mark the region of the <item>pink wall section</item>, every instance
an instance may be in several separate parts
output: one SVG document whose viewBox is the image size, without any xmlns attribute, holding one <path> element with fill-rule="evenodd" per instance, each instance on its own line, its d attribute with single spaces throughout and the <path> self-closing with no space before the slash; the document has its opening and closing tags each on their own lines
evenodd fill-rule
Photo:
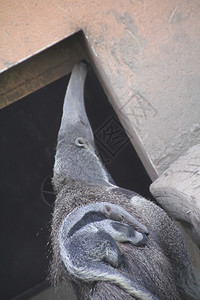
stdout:
<svg viewBox="0 0 200 300">
<path fill-rule="evenodd" d="M 172 162 L 200 139 L 199 121 L 200 107 L 199 97 L 200 93 L 200 54 L 199 50 L 200 40 L 200 2 L 191 0 L 148 0 L 123 1 L 61 0 L 54 1 L 32 0 L 2 0 L 0 7 L 0 26 L 1 30 L 0 49 L 0 68 L 1 72 L 26 59 L 72 34 L 82 29 L 91 48 L 91 52 L 101 80 L 120 119 L 131 139 L 150 176 L 153 180 L 166 169 Z"/>
</svg>

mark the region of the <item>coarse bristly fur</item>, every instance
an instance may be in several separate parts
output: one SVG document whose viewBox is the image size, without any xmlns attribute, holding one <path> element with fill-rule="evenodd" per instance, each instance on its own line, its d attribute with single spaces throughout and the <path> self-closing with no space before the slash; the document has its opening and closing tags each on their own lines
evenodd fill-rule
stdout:
<svg viewBox="0 0 200 300">
<path fill-rule="evenodd" d="M 200 299 L 199 287 L 196 281 L 187 250 L 181 234 L 173 222 L 162 209 L 151 202 L 131 191 L 118 187 L 110 180 L 110 176 L 106 171 L 96 153 L 92 131 L 84 109 L 83 91 L 86 74 L 86 65 L 81 62 L 74 67 L 66 94 L 61 125 L 58 136 L 58 141 L 54 169 L 53 184 L 57 194 L 52 223 L 52 237 L 53 259 L 51 267 L 51 275 L 55 286 L 61 281 L 69 280 L 73 283 L 78 299 L 105 300 L 123 299 L 127 300 L 136 299 L 115 284 L 102 281 L 89 282 L 73 278 L 66 270 L 61 259 L 59 243 L 59 232 L 63 221 L 69 213 L 78 207 L 98 202 L 107 202 L 119 205 L 127 211 L 149 230 L 149 235 L 146 247 L 137 247 L 129 243 L 117 243 L 120 250 L 122 261 L 117 270 L 124 275 L 128 275 L 131 280 L 161 300 L 181 300 Z"/>
<path fill-rule="evenodd" d="M 87 282 L 100 281 L 107 281 L 116 284 L 129 294 L 143 300 L 159 300 L 142 286 L 137 283 L 133 282 L 129 276 L 121 273 L 117 269 L 121 263 L 121 254 L 116 241 L 121 242 L 127 242 L 139 247 L 146 245 L 147 240 L 148 230 L 132 216 L 120 206 L 106 202 L 98 202 L 84 206 L 78 207 L 65 217 L 59 230 L 59 246 L 61 259 L 68 273 L 73 277 Z M 135 226 L 138 230 L 134 229 Z"/>
</svg>

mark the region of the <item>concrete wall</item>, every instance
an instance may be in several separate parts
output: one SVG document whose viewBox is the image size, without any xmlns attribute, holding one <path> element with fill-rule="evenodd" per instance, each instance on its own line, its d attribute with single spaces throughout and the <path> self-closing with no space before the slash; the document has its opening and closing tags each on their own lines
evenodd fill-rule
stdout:
<svg viewBox="0 0 200 300">
<path fill-rule="evenodd" d="M 84 33 L 99 75 L 113 105 L 152 179 L 156 178 L 167 166 L 192 145 L 196 144 L 200 137 L 200 123 L 199 119 L 200 111 L 200 54 L 199 50 L 200 40 L 200 2 L 193 0 L 167 0 L 103 1 L 77 1 L 61 0 L 53 1 L 31 0 L 2 0 L 0 8 L 0 26 L 1 30 L 0 51 L 0 71 L 2 72 L 61 40 L 82 29 Z"/>
</svg>

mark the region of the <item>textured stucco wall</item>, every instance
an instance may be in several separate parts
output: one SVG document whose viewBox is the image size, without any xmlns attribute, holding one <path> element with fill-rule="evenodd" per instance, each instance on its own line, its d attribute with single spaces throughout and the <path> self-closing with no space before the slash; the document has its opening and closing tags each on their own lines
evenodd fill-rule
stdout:
<svg viewBox="0 0 200 300">
<path fill-rule="evenodd" d="M 12 66 L 81 29 L 84 31 L 103 84 L 109 95 L 111 101 L 152 179 L 156 178 L 171 163 L 191 146 L 199 142 L 200 136 L 200 53 L 199 49 L 200 41 L 200 2 L 196 0 L 156 0 L 114 1 L 110 0 L 104 1 L 81 0 L 77 1 L 61 0 L 54 1 L 30 0 L 2 0 L 0 7 L 0 26 L 1 30 L 0 49 L 0 70 L 4 71 Z"/>
</svg>

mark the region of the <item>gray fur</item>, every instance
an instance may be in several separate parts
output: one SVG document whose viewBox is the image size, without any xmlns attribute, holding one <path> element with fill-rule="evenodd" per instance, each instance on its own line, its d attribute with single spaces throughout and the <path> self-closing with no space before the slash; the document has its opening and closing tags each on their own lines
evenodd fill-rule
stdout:
<svg viewBox="0 0 200 300">
<path fill-rule="evenodd" d="M 51 274 L 55 284 L 62 280 L 71 279 L 77 292 L 78 299 L 107 300 L 121 299 L 130 300 L 135 298 L 128 293 L 124 291 L 117 285 L 113 284 L 116 274 L 112 275 L 112 281 L 103 283 L 101 276 L 95 284 L 92 276 L 87 281 L 71 278 L 62 263 L 59 244 L 59 232 L 64 220 L 75 208 L 98 202 L 107 202 L 121 206 L 149 230 L 148 247 L 134 247 L 129 243 L 119 243 L 118 246 L 120 250 L 122 261 L 116 269 L 108 265 L 112 269 L 125 276 L 125 285 L 128 281 L 127 277 L 139 287 L 163 300 L 171 300 L 200 299 L 198 288 L 187 251 L 181 234 L 172 221 L 161 208 L 131 191 L 120 188 L 110 182 L 109 175 L 96 154 L 91 128 L 84 109 L 83 96 L 84 82 L 87 70 L 85 64 L 79 63 L 73 70 L 64 105 L 61 125 L 58 137 L 58 144 L 55 159 L 53 183 L 57 193 L 52 225 L 52 236 L 53 258 L 51 269 Z M 88 261 L 85 271 L 85 278 L 90 275 L 90 266 Z M 77 144 L 77 138 L 83 138 L 83 145 Z M 116 247 L 111 245 L 110 249 L 117 252 Z M 107 235 L 104 240 L 111 242 Z"/>
<path fill-rule="evenodd" d="M 81 207 L 81 210 L 79 206 L 71 212 L 67 217 L 65 221 L 65 223 L 67 223 L 68 230 L 76 224 L 78 220 L 79 220 L 84 217 L 85 214 L 92 211 L 102 213 L 106 218 L 121 222 L 124 222 L 129 224 L 135 228 L 137 230 L 144 233 L 148 234 L 148 229 L 144 225 L 139 222 L 129 213 L 124 209 L 118 205 L 109 203 L 110 202 L 97 202 L 99 203 L 95 203 L 87 205 Z"/>
<path fill-rule="evenodd" d="M 68 235 L 71 229 L 84 215 L 87 211 L 99 211 L 107 215 L 107 210 L 109 210 L 109 216 L 114 215 L 119 220 L 119 214 L 130 218 L 128 213 L 120 207 L 106 202 L 101 203 L 97 203 L 77 208 L 70 213 L 64 220 L 59 231 L 59 245 L 61 258 L 68 273 L 74 277 L 86 281 L 108 281 L 118 285 L 125 291 L 139 299 L 156 300 L 157 298 L 150 293 L 143 287 L 141 287 L 130 279 L 128 275 L 124 275 L 110 266 L 119 267 L 121 260 L 121 256 L 120 251 L 115 241 L 122 242 L 129 242 L 134 245 L 145 245 L 147 240 L 144 234 L 136 231 L 129 225 L 114 221 L 110 219 L 106 219 L 99 221 L 89 223 L 78 230 L 72 235 Z M 127 221 L 125 217 L 123 221 Z"/>
</svg>

